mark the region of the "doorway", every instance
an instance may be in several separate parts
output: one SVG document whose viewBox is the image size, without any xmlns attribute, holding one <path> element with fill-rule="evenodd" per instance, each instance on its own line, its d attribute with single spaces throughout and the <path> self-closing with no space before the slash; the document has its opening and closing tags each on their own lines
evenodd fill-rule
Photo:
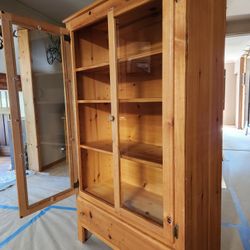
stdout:
<svg viewBox="0 0 250 250">
<path fill-rule="evenodd" d="M 223 120 L 223 160 L 222 201 L 222 250 L 246 250 L 250 249 L 250 203 L 249 199 L 250 181 L 250 150 L 249 117 L 249 99 L 250 63 L 248 49 L 250 42 L 250 35 L 226 38 L 225 65 L 225 92 Z"/>
</svg>

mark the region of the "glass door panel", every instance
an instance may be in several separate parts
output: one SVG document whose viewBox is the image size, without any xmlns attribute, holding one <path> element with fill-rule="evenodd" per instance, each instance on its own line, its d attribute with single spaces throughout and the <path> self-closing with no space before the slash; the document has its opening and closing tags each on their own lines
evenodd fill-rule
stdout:
<svg viewBox="0 0 250 250">
<path fill-rule="evenodd" d="M 52 196 L 62 193 L 71 188 L 70 154 L 69 150 L 68 133 L 68 125 L 66 104 L 67 104 L 64 80 L 63 75 L 63 68 L 61 52 L 61 37 L 44 31 L 36 30 L 30 30 L 14 24 L 12 28 L 17 35 L 14 39 L 16 57 L 20 59 L 16 61 L 17 73 L 21 75 L 21 89 L 19 92 L 19 108 L 21 121 L 23 144 L 24 160 L 23 164 L 25 169 L 28 197 L 28 204 L 31 205 Z M 55 48 L 53 54 L 50 49 L 51 47 Z"/>
<path fill-rule="evenodd" d="M 78 112 L 79 118 L 80 150 L 81 156 L 82 184 L 80 189 L 110 204 L 114 205 L 113 170 L 112 133 L 110 84 L 109 63 L 108 28 L 107 18 L 76 31 L 75 36 L 76 72 L 77 84 Z"/>
<path fill-rule="evenodd" d="M 162 187 L 163 183 L 162 168 L 162 2 L 156 0 L 135 9 L 122 15 L 117 18 L 118 60 L 118 82 L 119 116 L 119 136 L 121 184 L 121 206 L 130 211 L 149 220 L 161 225 L 163 224 L 163 208 Z"/>
<path fill-rule="evenodd" d="M 67 30 L 53 25 L 48 25 L 32 19 L 20 17 L 7 13 L 2 13 L 1 17 L 2 21 L 1 29 L 4 45 L 6 78 L 9 92 L 9 103 L 11 118 L 11 129 L 13 133 L 11 154 L 12 158 L 12 169 L 15 169 L 20 217 L 24 217 L 44 208 L 75 193 L 75 166 L 72 148 L 74 139 L 73 126 L 71 116 L 72 97 L 70 98 L 72 90 L 71 85 L 66 83 L 71 79 L 71 72 L 66 70 L 71 63 L 69 55 L 69 43 L 61 33 L 68 34 Z"/>
</svg>

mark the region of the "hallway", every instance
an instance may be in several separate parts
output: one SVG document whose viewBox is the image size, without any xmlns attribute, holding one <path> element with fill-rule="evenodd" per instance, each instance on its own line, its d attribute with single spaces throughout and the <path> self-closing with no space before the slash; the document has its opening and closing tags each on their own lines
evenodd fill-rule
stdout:
<svg viewBox="0 0 250 250">
<path fill-rule="evenodd" d="M 225 183 L 225 186 L 222 191 L 222 250 L 249 250 L 250 248 L 250 192 L 249 194 L 250 186 L 250 135 L 245 136 L 245 131 L 239 130 L 232 127 L 223 127 L 223 159 L 224 157 L 223 166 L 223 175 Z"/>
</svg>

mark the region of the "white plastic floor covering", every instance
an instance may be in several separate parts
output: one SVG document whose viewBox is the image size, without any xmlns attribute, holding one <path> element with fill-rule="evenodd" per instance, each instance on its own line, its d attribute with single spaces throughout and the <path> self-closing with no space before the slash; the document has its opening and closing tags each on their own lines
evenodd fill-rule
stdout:
<svg viewBox="0 0 250 250">
<path fill-rule="evenodd" d="M 84 244 L 78 241 L 77 234 L 76 198 L 73 196 L 62 201 L 48 208 L 22 219 L 19 219 L 18 206 L 17 200 L 16 185 L 15 185 L 1 192 L 0 193 L 0 249 L 11 250 L 69 250 L 73 249 L 80 250 L 108 250 L 110 248 L 93 236 Z M 46 183 L 46 190 L 43 185 L 38 186 L 29 194 L 30 200 L 37 200 L 37 197 L 42 197 L 48 193 L 52 193 L 56 191 L 55 182 L 58 184 L 59 180 L 56 180 L 53 176 L 53 182 L 49 176 L 37 176 L 35 175 L 28 178 L 28 181 L 30 181 L 34 184 L 37 178 L 43 178 L 44 183 Z M 63 184 L 58 186 L 62 188 Z"/>
</svg>

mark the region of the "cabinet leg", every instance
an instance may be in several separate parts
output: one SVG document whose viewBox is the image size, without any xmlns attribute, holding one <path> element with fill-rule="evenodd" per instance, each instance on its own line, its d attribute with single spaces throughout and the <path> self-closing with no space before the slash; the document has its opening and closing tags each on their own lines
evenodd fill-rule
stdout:
<svg viewBox="0 0 250 250">
<path fill-rule="evenodd" d="M 82 242 L 83 243 L 85 242 L 89 239 L 90 235 L 88 231 L 86 230 L 88 229 L 86 229 L 80 225 L 78 225 L 78 240 Z"/>
</svg>

